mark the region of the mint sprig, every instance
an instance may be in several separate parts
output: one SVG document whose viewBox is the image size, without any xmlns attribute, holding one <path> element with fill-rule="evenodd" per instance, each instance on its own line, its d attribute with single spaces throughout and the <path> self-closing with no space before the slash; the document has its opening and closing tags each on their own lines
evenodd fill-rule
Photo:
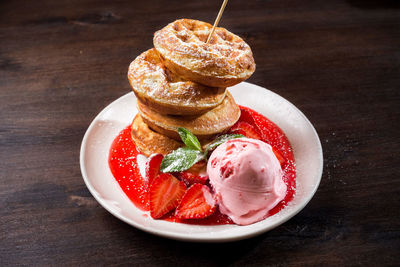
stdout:
<svg viewBox="0 0 400 267">
<path fill-rule="evenodd" d="M 187 170 L 200 160 L 204 159 L 204 154 L 200 151 L 192 149 L 188 147 L 182 147 L 173 151 L 169 154 L 165 156 L 161 163 L 160 170 L 165 173 L 168 172 L 177 172 Z"/>
<path fill-rule="evenodd" d="M 185 128 L 181 127 L 177 129 L 179 136 L 180 134 L 181 139 L 186 146 L 192 149 L 193 149 L 197 150 L 201 152 L 202 150 L 201 145 L 197 137 L 188 130 Z"/>
<path fill-rule="evenodd" d="M 181 127 L 177 130 L 185 146 L 177 149 L 166 155 L 162 161 L 160 168 L 161 172 L 165 173 L 170 172 L 177 172 L 184 171 L 188 169 L 198 162 L 202 160 L 207 160 L 207 157 L 210 151 L 214 149 L 218 146 L 227 141 L 236 138 L 240 138 L 245 136 L 238 134 L 226 134 L 218 137 L 212 142 L 208 144 L 204 152 L 198 139 L 195 135 L 185 128 Z"/>
<path fill-rule="evenodd" d="M 237 138 L 245 137 L 244 135 L 238 134 L 226 134 L 218 137 L 212 142 L 208 144 L 206 148 L 204 153 L 205 157 L 207 157 L 209 152 L 210 151 L 214 149 L 218 146 L 224 143 L 229 140 Z"/>
</svg>

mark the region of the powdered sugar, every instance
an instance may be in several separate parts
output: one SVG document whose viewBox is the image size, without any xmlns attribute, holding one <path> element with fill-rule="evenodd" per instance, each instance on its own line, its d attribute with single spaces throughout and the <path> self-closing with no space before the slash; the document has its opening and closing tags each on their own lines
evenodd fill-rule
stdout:
<svg viewBox="0 0 400 267">
<path fill-rule="evenodd" d="M 239 37 L 223 28 L 217 28 L 209 43 L 205 43 L 212 26 L 207 23 L 195 20 L 181 19 L 169 24 L 161 30 L 156 32 L 154 38 L 154 46 L 162 55 L 177 64 L 183 66 L 191 71 L 219 77 L 228 76 L 234 76 L 246 78 L 250 76 L 255 70 L 255 64 L 250 47 Z"/>
</svg>

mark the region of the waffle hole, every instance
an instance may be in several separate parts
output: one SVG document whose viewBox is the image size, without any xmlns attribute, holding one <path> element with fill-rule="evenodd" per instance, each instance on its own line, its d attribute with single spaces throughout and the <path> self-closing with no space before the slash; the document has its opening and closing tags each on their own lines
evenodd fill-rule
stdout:
<svg viewBox="0 0 400 267">
<path fill-rule="evenodd" d="M 194 32 L 194 34 L 199 40 L 200 41 L 205 43 L 206 41 L 208 36 L 206 34 L 202 33 Z"/>
<path fill-rule="evenodd" d="M 227 33 L 225 30 L 218 30 L 217 32 L 218 36 L 224 40 L 225 41 L 232 42 L 233 38 L 232 34 Z"/>
<path fill-rule="evenodd" d="M 184 28 L 183 27 L 180 23 L 176 23 L 173 25 L 173 29 L 176 31 L 180 31 Z"/>
<path fill-rule="evenodd" d="M 233 40 L 233 35 L 228 33 L 226 35 L 226 39 L 225 40 L 229 42 L 232 42 Z"/>
<path fill-rule="evenodd" d="M 182 35 L 177 35 L 178 38 L 183 42 L 187 42 L 189 38 L 186 34 Z"/>
<path fill-rule="evenodd" d="M 186 21 L 188 20 L 182 22 L 183 25 L 181 25 L 190 31 L 193 31 L 195 27 L 194 22 L 190 21 Z"/>
</svg>

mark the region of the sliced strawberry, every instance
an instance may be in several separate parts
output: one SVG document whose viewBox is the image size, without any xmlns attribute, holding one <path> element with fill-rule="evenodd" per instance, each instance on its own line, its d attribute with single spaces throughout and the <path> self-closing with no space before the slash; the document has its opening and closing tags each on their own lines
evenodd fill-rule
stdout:
<svg viewBox="0 0 400 267">
<path fill-rule="evenodd" d="M 216 208 L 216 204 L 214 199 L 208 187 L 204 185 L 199 184 L 195 184 L 189 188 L 184 195 L 175 212 L 175 217 L 182 219 L 198 219 L 205 218 L 209 216 L 215 212 Z"/>
<path fill-rule="evenodd" d="M 259 130 L 255 127 L 246 122 L 242 122 L 240 121 L 234 125 L 230 130 L 231 133 L 236 133 L 241 134 L 249 138 L 255 139 L 262 140 L 262 137 Z"/>
<path fill-rule="evenodd" d="M 190 186 L 196 183 L 205 184 L 207 183 L 208 177 L 206 173 L 206 163 L 204 160 L 195 164 L 190 168 L 188 170 L 176 173 L 174 173 L 175 176 L 184 181 L 187 186 Z"/>
<path fill-rule="evenodd" d="M 257 125 L 253 116 L 247 109 L 240 108 L 241 114 L 239 120 L 240 122 L 244 122 L 248 123 L 253 126 L 256 127 Z"/>
<path fill-rule="evenodd" d="M 149 184 L 151 184 L 154 179 L 160 172 L 160 166 L 163 159 L 163 155 L 161 154 L 155 154 L 151 155 L 146 164 L 146 170 L 145 168 L 146 178 Z"/>
<path fill-rule="evenodd" d="M 285 162 L 285 160 L 281 153 L 279 152 L 280 151 L 272 147 L 273 152 L 279 161 L 281 166 L 283 166 L 283 165 Z"/>
<path fill-rule="evenodd" d="M 241 115 L 238 121 L 239 122 L 245 122 L 256 128 L 256 129 L 261 137 L 261 140 L 267 142 L 267 138 L 263 132 L 261 131 L 259 127 L 256 119 L 251 112 L 246 108 L 240 107 L 241 113 Z"/>
<path fill-rule="evenodd" d="M 184 172 L 175 173 L 175 174 L 180 180 L 184 181 L 187 186 L 189 186 L 197 183 L 200 184 L 206 184 L 207 180 L 208 180 L 208 176 L 204 175 L 199 175 L 192 173 L 188 171 L 182 171 Z"/>
<path fill-rule="evenodd" d="M 155 218 L 159 218 L 175 208 L 176 208 L 185 193 L 186 189 L 184 182 L 180 181 L 176 178 L 170 174 L 164 173 L 160 173 L 150 186 L 150 213 L 151 217 Z"/>
</svg>

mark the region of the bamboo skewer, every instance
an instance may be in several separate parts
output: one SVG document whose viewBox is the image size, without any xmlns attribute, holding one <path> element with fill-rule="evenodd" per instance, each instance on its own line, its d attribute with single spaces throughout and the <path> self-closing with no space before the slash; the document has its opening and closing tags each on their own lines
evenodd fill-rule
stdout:
<svg viewBox="0 0 400 267">
<path fill-rule="evenodd" d="M 211 31 L 207 39 L 206 43 L 208 43 L 210 40 L 221 18 L 228 0 L 224 0 L 218 14 Z"/>
</svg>

